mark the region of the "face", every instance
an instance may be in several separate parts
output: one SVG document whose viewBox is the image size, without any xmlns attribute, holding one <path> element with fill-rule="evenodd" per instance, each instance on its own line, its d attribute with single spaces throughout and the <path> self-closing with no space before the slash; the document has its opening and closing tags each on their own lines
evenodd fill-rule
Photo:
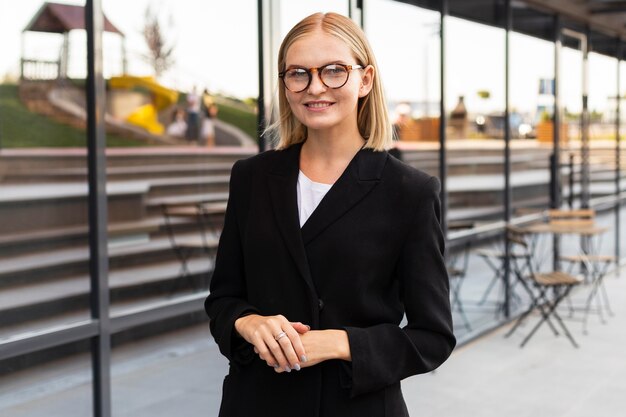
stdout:
<svg viewBox="0 0 626 417">
<path fill-rule="evenodd" d="M 337 89 L 326 87 L 321 81 L 317 72 L 313 72 L 310 84 L 304 91 L 295 93 L 284 88 L 287 100 L 295 117 L 308 128 L 309 132 L 316 131 L 334 131 L 338 134 L 344 131 L 348 132 L 357 128 L 357 109 L 358 99 L 367 95 L 372 87 L 374 68 L 369 66 L 364 69 L 352 69 L 349 73 L 348 80 L 345 85 Z M 286 52 L 285 69 L 296 68 L 311 68 L 331 64 L 358 65 L 349 47 L 342 40 L 319 30 L 308 34 L 294 42 Z"/>
</svg>

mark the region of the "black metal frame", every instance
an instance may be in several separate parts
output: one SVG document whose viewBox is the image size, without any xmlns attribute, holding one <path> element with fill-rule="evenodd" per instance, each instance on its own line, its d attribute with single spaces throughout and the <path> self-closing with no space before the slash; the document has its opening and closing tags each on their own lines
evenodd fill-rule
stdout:
<svg viewBox="0 0 626 417">
<path fill-rule="evenodd" d="M 267 140 L 263 134 L 266 126 L 265 90 L 264 77 L 265 68 L 264 61 L 264 47 L 263 43 L 264 35 L 263 30 L 264 32 L 263 20 L 264 16 L 263 11 L 263 0 L 257 0 L 257 32 L 258 41 L 257 45 L 258 49 L 258 60 L 259 94 L 257 100 L 257 128 L 258 148 L 260 153 L 268 149 Z"/>
<path fill-rule="evenodd" d="M 615 179 L 615 192 L 618 197 L 621 193 L 621 138 L 620 134 L 621 120 L 621 101 L 620 97 L 621 85 L 621 68 L 622 57 L 626 48 L 624 48 L 624 43 L 619 40 L 621 39 L 616 39 L 616 54 L 618 57 L 617 61 L 616 112 L 615 132 L 616 136 L 616 151 L 615 162 L 616 166 Z M 621 235 L 620 230 L 621 224 L 620 219 L 621 199 L 617 198 L 615 205 L 615 247 L 616 267 L 619 268 L 620 264 L 620 255 L 621 251 L 620 236 Z"/>
<path fill-rule="evenodd" d="M 111 417 L 111 381 L 110 372 L 112 335 L 141 325 L 202 310 L 205 293 L 199 293 L 146 305 L 140 309 L 115 315 L 109 315 L 107 232 L 106 163 L 104 117 L 105 92 L 102 71 L 102 33 L 103 27 L 102 0 L 86 0 L 85 15 L 88 50 L 87 108 L 88 140 L 90 260 L 91 294 L 90 298 L 91 316 L 89 320 L 61 325 L 25 335 L 18 335 L 0 343 L 0 360 L 7 359 L 82 340 L 90 340 L 92 349 L 93 395 L 93 414 L 98 417 Z M 505 213 L 503 221 L 465 231 L 448 234 L 446 224 L 447 207 L 446 124 L 445 101 L 445 22 L 451 11 L 449 0 L 404 1 L 441 12 L 440 24 L 441 96 L 440 148 L 439 152 L 443 221 L 450 248 L 461 246 L 478 237 L 495 237 L 501 235 L 509 224 L 518 224 L 531 218 L 511 218 L 510 157 L 510 128 L 505 128 Z M 616 254 L 619 264 L 620 252 L 619 212 L 626 194 L 620 191 L 621 171 L 619 165 L 621 148 L 620 131 L 620 100 L 617 99 L 616 122 L 616 195 L 590 200 L 590 206 L 614 210 L 616 214 Z M 264 67 L 262 0 L 258 0 L 259 68 L 258 130 L 260 151 L 265 150 L 266 144 L 261 135 L 266 123 L 263 77 Z M 513 27 L 512 0 L 505 0 L 504 27 L 506 31 L 506 101 L 505 114 L 509 113 L 509 34 Z M 555 110 L 559 107 L 558 73 L 560 64 L 558 56 L 561 45 L 560 31 L 563 26 L 560 16 L 555 16 L 553 22 L 555 49 Z M 554 119 L 554 149 L 558 158 L 560 115 L 555 111 Z M 616 55 L 618 59 L 618 75 L 625 48 L 623 39 L 616 39 Z M 358 0 L 355 6 L 361 10 L 362 25 L 364 23 L 364 1 Z M 552 172 L 557 187 L 560 180 L 557 165 Z M 552 204 L 560 204 L 561 198 L 557 191 Z M 617 92 L 618 98 L 621 81 L 619 74 Z M 510 275 L 510 266 L 506 263 L 506 273 Z M 501 27 L 502 21 L 493 24 Z M 502 323 L 494 323 L 495 328 Z"/>
<path fill-rule="evenodd" d="M 87 60 L 88 72 L 86 88 L 87 104 L 87 120 L 89 207 L 90 283 L 90 303 L 92 320 L 97 323 L 98 332 L 91 340 L 93 379 L 93 409 L 95 417 L 109 417 L 111 413 L 111 383 L 110 379 L 111 357 L 111 341 L 109 309 L 107 226 L 106 161 L 106 139 L 104 122 L 105 108 L 105 89 L 103 76 L 102 37 L 104 25 L 101 0 L 86 0 L 85 17 L 87 36 Z"/>
<path fill-rule="evenodd" d="M 513 20 L 511 0 L 505 0 L 505 83 L 504 140 L 505 145 L 504 152 L 504 156 L 505 164 L 504 168 L 505 186 L 504 211 L 504 220 L 507 225 L 510 225 L 512 210 L 512 191 L 510 178 L 511 172 L 511 152 L 510 143 L 511 139 L 510 118 L 510 35 L 512 28 Z M 503 308 L 505 317 L 509 318 L 511 314 L 510 302 L 511 294 L 511 286 L 510 282 L 511 270 L 511 247 L 507 238 L 505 229 L 505 237 L 504 287 L 505 295 Z"/>
<path fill-rule="evenodd" d="M 449 12 L 448 7 L 448 0 L 441 0 L 440 17 L 440 26 L 439 30 L 440 38 L 440 102 L 439 147 L 439 176 L 441 184 L 440 196 L 441 204 L 441 224 L 444 236 L 448 237 L 447 216 L 448 209 L 447 188 L 447 159 L 446 132 L 447 120 L 445 106 L 445 71 L 446 67 L 445 56 L 445 23 Z"/>
</svg>

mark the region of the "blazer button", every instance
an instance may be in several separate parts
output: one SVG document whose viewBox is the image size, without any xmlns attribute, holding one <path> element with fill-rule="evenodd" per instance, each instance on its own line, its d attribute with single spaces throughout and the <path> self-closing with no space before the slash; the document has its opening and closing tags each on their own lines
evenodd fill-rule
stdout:
<svg viewBox="0 0 626 417">
<path fill-rule="evenodd" d="M 324 309 L 324 303 L 322 299 L 318 299 L 318 306 L 320 311 Z"/>
</svg>

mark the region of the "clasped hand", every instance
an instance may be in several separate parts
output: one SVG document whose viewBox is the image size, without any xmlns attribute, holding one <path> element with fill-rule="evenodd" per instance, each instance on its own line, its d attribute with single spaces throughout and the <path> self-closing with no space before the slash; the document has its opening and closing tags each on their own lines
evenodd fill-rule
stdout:
<svg viewBox="0 0 626 417">
<path fill-rule="evenodd" d="M 308 367 L 329 359 L 339 359 L 350 360 L 350 353 L 347 333 L 342 330 L 319 330 L 311 331 L 309 326 L 299 322 L 290 322 L 283 315 L 271 316 L 262 316 L 254 314 L 239 318 L 235 322 L 235 329 L 243 338 L 254 346 L 255 353 L 277 372 L 289 372 L 294 369 L 299 371 L 301 368 Z"/>
</svg>

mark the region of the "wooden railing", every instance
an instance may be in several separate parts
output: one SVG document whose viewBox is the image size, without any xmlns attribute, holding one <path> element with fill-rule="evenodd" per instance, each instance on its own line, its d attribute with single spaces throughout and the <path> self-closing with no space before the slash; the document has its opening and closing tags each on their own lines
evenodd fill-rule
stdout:
<svg viewBox="0 0 626 417">
<path fill-rule="evenodd" d="M 51 61 L 27 59 L 21 59 L 21 79 L 32 80 L 53 80 L 59 78 L 59 70 L 60 66 L 59 61 Z"/>
</svg>

